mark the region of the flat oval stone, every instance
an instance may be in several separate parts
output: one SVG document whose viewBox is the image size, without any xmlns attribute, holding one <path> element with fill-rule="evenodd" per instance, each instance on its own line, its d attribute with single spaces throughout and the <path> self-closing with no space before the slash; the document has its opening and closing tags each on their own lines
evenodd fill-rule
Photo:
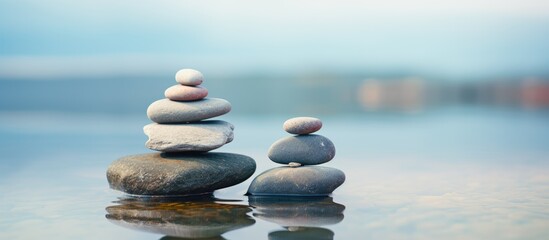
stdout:
<svg viewBox="0 0 549 240">
<path fill-rule="evenodd" d="M 208 95 L 208 91 L 207 89 L 200 86 L 187 86 L 178 84 L 171 87 L 165 90 L 165 97 L 171 100 L 176 101 L 190 101 L 199 100 L 204 98 Z"/>
<path fill-rule="evenodd" d="M 210 193 L 218 189 L 235 185 L 244 181 L 250 177 L 255 171 L 256 167 L 255 161 L 251 158 L 244 155 L 227 153 L 150 153 L 123 157 L 113 162 L 109 167 L 107 171 L 107 178 L 111 188 L 117 190 L 130 194 L 139 195 L 188 195 Z"/>
<path fill-rule="evenodd" d="M 205 98 L 201 100 L 185 102 L 174 101 L 167 99 L 162 99 L 154 102 L 148 107 L 147 112 L 149 119 L 157 123 L 181 123 L 198 121 L 219 116 L 230 112 L 231 108 L 231 104 L 227 100 L 216 98 Z"/>
<path fill-rule="evenodd" d="M 202 73 L 196 70 L 192 69 L 181 69 L 176 73 L 175 78 L 177 82 L 183 85 L 191 86 L 195 86 L 199 85 L 203 82 L 204 78 Z"/>
<path fill-rule="evenodd" d="M 285 121 L 283 125 L 283 129 L 287 132 L 293 134 L 308 134 L 313 133 L 321 129 L 322 125 L 322 123 L 320 119 L 311 117 L 295 117 L 297 118 L 292 118 Z"/>
<path fill-rule="evenodd" d="M 270 148 L 268 152 L 268 157 L 274 162 L 284 164 L 288 164 L 292 162 L 299 163 L 303 165 L 312 165 L 321 164 L 330 161 L 335 155 L 335 145 L 327 138 L 320 135 L 311 134 L 309 135 L 302 135 L 286 137 L 275 142 Z"/>
<path fill-rule="evenodd" d="M 254 179 L 249 187 L 248 192 L 249 195 L 266 195 L 307 196 L 326 196 L 331 193 L 345 181 L 345 174 L 340 170 L 334 168 L 318 166 L 303 166 L 298 168 L 284 167 L 280 167 L 268 170 L 260 174 Z"/>
<path fill-rule="evenodd" d="M 253 225 L 256 221 L 247 214 L 252 211 L 250 207 L 242 205 L 220 203 L 214 202 L 219 200 L 212 197 L 208 199 L 196 198 L 192 197 L 182 198 L 171 197 L 158 200 L 156 198 L 134 199 L 130 200 L 122 199 L 116 201 L 119 205 L 110 206 L 106 208 L 107 213 L 105 217 L 114 224 L 131 229 L 188 239 L 205 238 L 212 239 L 233 230 Z M 161 239 L 172 239 L 170 237 Z"/>
<path fill-rule="evenodd" d="M 146 143 L 146 147 L 150 149 L 165 152 L 205 151 L 209 151 L 220 147 L 232 141 L 234 137 L 233 132 L 234 126 L 228 122 L 217 120 L 211 120 L 192 123 L 182 124 L 164 124 L 152 123 L 147 125 L 143 128 L 145 134 L 150 138 Z"/>
</svg>

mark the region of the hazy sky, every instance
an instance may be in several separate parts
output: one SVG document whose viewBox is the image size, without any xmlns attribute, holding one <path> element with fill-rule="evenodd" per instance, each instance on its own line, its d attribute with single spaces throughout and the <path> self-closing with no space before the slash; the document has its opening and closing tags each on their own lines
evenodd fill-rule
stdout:
<svg viewBox="0 0 549 240">
<path fill-rule="evenodd" d="M 222 71 L 332 69 L 336 71 L 365 70 L 379 71 L 408 70 L 413 72 L 463 77 L 482 75 L 515 74 L 534 75 L 548 73 L 549 65 L 549 1 L 522 0 L 483 2 L 470 0 L 462 1 L 195 1 L 110 1 L 102 0 L 64 1 L 60 0 L 36 1 L 23 0 L 9 1 L 0 1 L 0 78 L 28 78 L 66 76 L 86 74 L 105 75 L 116 73 L 154 73 L 162 71 L 172 71 L 183 66 Z"/>
</svg>

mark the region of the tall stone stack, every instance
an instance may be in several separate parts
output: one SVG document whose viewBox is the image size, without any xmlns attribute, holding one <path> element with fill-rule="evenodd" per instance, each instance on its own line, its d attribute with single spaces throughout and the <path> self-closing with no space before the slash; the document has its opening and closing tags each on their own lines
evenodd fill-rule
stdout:
<svg viewBox="0 0 549 240">
<path fill-rule="evenodd" d="M 319 119 L 308 117 L 298 117 L 287 120 L 282 127 L 287 132 L 295 135 L 278 140 L 271 146 L 268 152 L 269 159 L 276 163 L 288 165 L 287 166 L 271 169 L 264 172 L 257 176 L 252 182 L 248 190 L 248 195 L 256 195 L 260 196 L 264 195 L 309 196 L 325 196 L 330 194 L 345 181 L 345 174 L 340 170 L 334 168 L 319 166 L 314 166 L 325 163 L 333 159 L 335 155 L 335 145 L 327 138 L 313 133 L 321 129 L 322 123 Z"/>
<path fill-rule="evenodd" d="M 200 86 L 204 80 L 202 73 L 192 69 L 182 69 L 176 73 L 175 77 L 178 84 L 167 89 L 164 94 L 166 98 L 154 102 L 147 108 L 147 115 L 154 123 L 146 125 L 143 129 L 145 133 L 149 138 L 145 146 L 162 153 L 142 154 L 123 157 L 112 163 L 107 171 L 107 177 L 111 188 L 135 195 L 189 195 L 211 193 L 215 190 L 238 184 L 250 177 L 255 171 L 256 166 L 254 160 L 247 156 L 229 153 L 206 153 L 232 141 L 234 137 L 233 132 L 234 126 L 227 122 L 219 120 L 206 120 L 228 113 L 231 109 L 230 103 L 224 99 L 214 98 L 206 98 L 208 90 Z"/>
<path fill-rule="evenodd" d="M 202 74 L 196 70 L 188 69 L 182 69 L 176 73 L 175 79 L 179 84 L 168 88 L 165 92 L 165 98 L 154 102 L 148 107 L 147 112 L 149 119 L 155 122 L 145 126 L 144 131 L 149 138 L 145 145 L 150 149 L 165 152 L 209 151 L 220 147 L 233 140 L 233 125 L 227 122 L 218 120 L 204 120 L 223 115 L 227 113 L 231 110 L 231 105 L 227 100 L 216 98 L 205 98 L 208 94 L 208 90 L 200 86 L 204 79 Z"/>
</svg>

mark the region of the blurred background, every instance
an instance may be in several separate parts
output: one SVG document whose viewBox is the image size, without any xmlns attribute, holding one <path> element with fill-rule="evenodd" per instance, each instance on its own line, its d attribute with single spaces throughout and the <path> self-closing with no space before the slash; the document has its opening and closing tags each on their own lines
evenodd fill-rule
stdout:
<svg viewBox="0 0 549 240">
<path fill-rule="evenodd" d="M 235 124 L 235 140 L 218 151 L 248 154 L 257 161 L 256 175 L 277 165 L 268 160 L 266 153 L 272 142 L 289 135 L 280 128 L 286 119 L 297 116 L 320 117 L 325 125 L 319 133 L 331 139 L 337 148 L 337 157 L 325 165 L 343 170 L 347 177 L 345 184 L 334 192 L 334 201 L 346 206 L 344 221 L 329 228 L 341 239 L 546 239 L 549 234 L 549 38 L 549 2 L 536 0 L 483 1 L 386 0 L 382 1 L 209 1 L 160 0 L 156 1 L 58 0 L 0 0 L 0 193 L 0 220 L 0 239 L 74 238 L 129 239 L 157 239 L 161 236 L 126 230 L 109 223 L 105 218 L 105 208 L 121 195 L 110 190 L 104 173 L 111 162 L 123 156 L 147 152 L 142 126 L 151 122 L 146 115 L 147 105 L 164 96 L 164 90 L 175 84 L 174 74 L 181 68 L 195 68 L 204 74 L 209 96 L 227 99 L 233 106 L 231 113 L 218 118 Z M 224 236 L 230 239 L 262 239 L 279 226 L 257 219 L 256 225 Z M 246 201 L 245 192 L 250 180 L 239 185 L 216 192 L 216 197 Z"/>
<path fill-rule="evenodd" d="M 180 68 L 196 68 L 204 73 L 210 96 L 229 99 L 234 108 L 232 114 L 255 115 L 341 115 L 403 113 L 422 113 L 458 107 L 523 111 L 545 111 L 549 106 L 549 5 L 546 1 L 514 0 L 498 3 L 471 1 L 287 1 L 264 2 L 246 1 L 154 1 L 137 3 L 133 1 L 1 1 L 0 9 L 0 111 L 40 111 L 121 114 L 143 114 L 149 103 L 163 96 L 163 91 L 174 83 L 174 73 Z"/>
</svg>

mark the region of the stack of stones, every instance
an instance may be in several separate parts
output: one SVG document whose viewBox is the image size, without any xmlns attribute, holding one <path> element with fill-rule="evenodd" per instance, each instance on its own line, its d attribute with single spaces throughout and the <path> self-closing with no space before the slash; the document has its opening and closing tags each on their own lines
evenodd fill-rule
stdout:
<svg viewBox="0 0 549 240">
<path fill-rule="evenodd" d="M 330 161 L 335 155 L 335 148 L 333 143 L 327 138 L 321 135 L 311 134 L 321 129 L 322 123 L 319 119 L 308 117 L 298 117 L 287 120 L 284 124 L 283 127 L 286 132 L 297 135 L 280 139 L 271 146 L 268 152 L 268 156 L 273 162 L 287 165 L 287 166 L 271 169 L 264 172 L 257 176 L 252 182 L 248 190 L 248 195 L 276 195 L 299 196 L 325 196 L 330 194 L 345 181 L 345 174 L 340 170 L 328 167 L 318 166 L 314 166 Z"/>
<path fill-rule="evenodd" d="M 250 177 L 255 171 L 256 166 L 254 160 L 247 156 L 229 153 L 205 153 L 211 150 L 218 148 L 233 140 L 233 125 L 227 122 L 219 120 L 205 120 L 228 113 L 231 109 L 230 103 L 224 99 L 214 98 L 206 98 L 208 90 L 200 86 L 205 79 L 200 72 L 190 69 L 182 69 L 176 73 L 175 77 L 178 84 L 169 88 L 165 91 L 166 98 L 152 103 L 147 110 L 148 117 L 155 122 L 144 126 L 144 132 L 149 138 L 145 145 L 149 148 L 163 153 L 143 154 L 124 157 L 112 163 L 107 172 L 107 177 L 111 188 L 135 195 L 189 195 L 211 193 L 215 190 L 238 184 Z"/>
<path fill-rule="evenodd" d="M 175 79 L 179 84 L 172 86 L 165 91 L 165 98 L 154 102 L 148 107 L 147 112 L 149 119 L 155 122 L 144 127 L 144 132 L 150 138 L 145 145 L 150 149 L 167 152 L 208 151 L 218 148 L 233 140 L 233 125 L 224 121 L 203 121 L 203 120 L 223 115 L 227 113 L 231 110 L 231 105 L 227 100 L 216 98 L 205 98 L 208 94 L 208 90 L 200 86 L 204 79 L 202 74 L 196 70 L 188 69 L 182 69 L 176 73 Z"/>
</svg>

